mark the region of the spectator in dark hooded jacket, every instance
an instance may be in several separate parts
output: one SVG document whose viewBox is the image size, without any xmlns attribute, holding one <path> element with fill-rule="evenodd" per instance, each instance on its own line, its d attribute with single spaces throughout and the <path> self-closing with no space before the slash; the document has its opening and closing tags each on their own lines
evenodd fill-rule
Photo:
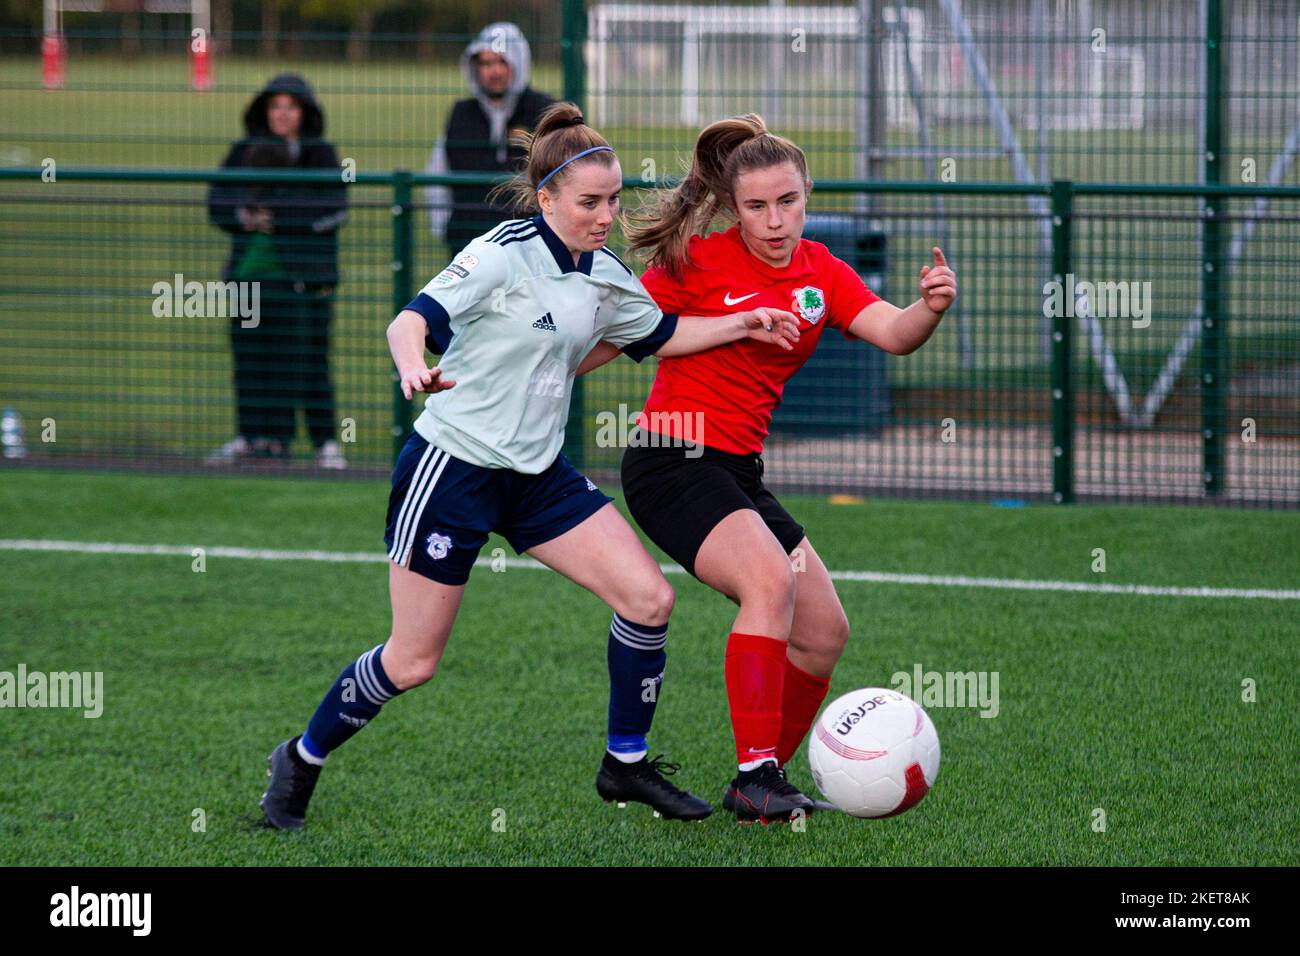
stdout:
<svg viewBox="0 0 1300 956">
<path fill-rule="evenodd" d="M 292 184 L 288 183 L 214 184 L 209 193 L 210 221 L 232 235 L 231 253 L 222 276 L 225 281 L 258 282 L 260 311 L 254 323 L 236 316 L 231 322 L 234 380 L 238 410 L 237 436 L 208 458 L 214 464 L 249 457 L 285 457 L 295 432 L 297 407 L 304 407 L 308 431 L 320 467 L 341 468 L 347 466 L 336 433 L 335 403 L 328 362 L 329 334 L 334 292 L 338 279 L 338 229 L 347 218 L 346 195 L 339 160 L 333 145 L 324 139 L 324 115 L 308 83 L 296 74 L 281 74 L 270 81 L 243 114 L 246 136 L 232 146 L 221 168 L 329 169 L 339 174 L 338 184 Z"/>
<path fill-rule="evenodd" d="M 461 64 L 472 96 L 454 103 L 443 138 L 435 145 L 427 171 L 516 173 L 525 159 L 524 150 L 508 145 L 509 134 L 516 130 L 534 130 L 542 112 L 555 101 L 530 87 L 531 59 L 529 44 L 517 26 L 507 21 L 487 25 L 461 55 Z M 510 215 L 505 209 L 487 202 L 490 186 L 431 187 L 425 192 L 430 205 L 433 233 L 455 252 Z"/>
</svg>

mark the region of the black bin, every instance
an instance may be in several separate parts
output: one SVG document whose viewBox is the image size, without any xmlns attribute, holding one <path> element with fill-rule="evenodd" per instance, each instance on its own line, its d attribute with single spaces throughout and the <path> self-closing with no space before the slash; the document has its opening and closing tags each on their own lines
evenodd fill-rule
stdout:
<svg viewBox="0 0 1300 956">
<path fill-rule="evenodd" d="M 828 328 L 824 329 L 816 348 L 804 367 L 785 384 L 782 402 L 775 411 L 772 430 L 775 435 L 827 436 L 845 433 L 879 435 L 890 418 L 890 400 L 884 351 L 858 339 L 846 339 L 840 331 Z M 867 285 L 882 298 L 886 298 L 885 279 L 887 273 L 886 236 L 883 232 L 864 229 L 857 218 L 842 214 L 812 214 L 807 216 L 803 237 L 825 244 L 833 255 L 854 267 Z"/>
</svg>

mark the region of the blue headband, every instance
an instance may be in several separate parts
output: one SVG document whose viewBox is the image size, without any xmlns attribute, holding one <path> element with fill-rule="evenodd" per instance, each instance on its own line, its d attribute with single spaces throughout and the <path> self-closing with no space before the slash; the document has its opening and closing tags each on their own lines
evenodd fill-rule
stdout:
<svg viewBox="0 0 1300 956">
<path fill-rule="evenodd" d="M 547 182 L 563 168 L 576 160 L 593 152 L 607 150 L 613 152 L 612 147 L 605 145 L 590 148 L 578 153 L 558 166 L 544 177 L 537 186 L 535 190 L 540 191 Z"/>
</svg>

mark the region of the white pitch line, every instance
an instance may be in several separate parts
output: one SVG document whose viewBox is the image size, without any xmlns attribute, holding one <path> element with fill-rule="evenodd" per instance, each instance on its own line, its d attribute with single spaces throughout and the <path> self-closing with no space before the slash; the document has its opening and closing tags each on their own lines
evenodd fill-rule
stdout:
<svg viewBox="0 0 1300 956">
<path fill-rule="evenodd" d="M 854 582 L 1031 591 L 1193 598 L 1223 598 L 1253 600 L 1300 600 L 1300 590 L 1162 586 L 896 573 L 852 570 L 830 571 L 832 580 Z M 33 539 L 0 539 L 0 551 L 30 551 L 140 555 L 163 555 L 192 557 L 195 549 L 202 548 L 205 556 L 252 560 L 289 561 L 297 560 L 337 563 L 388 563 L 387 554 L 380 552 L 341 552 L 310 550 L 280 550 L 214 546 L 112 543 Z M 491 566 L 496 563 L 508 568 L 543 569 L 543 565 L 530 558 L 480 558 L 475 566 Z M 665 574 L 685 574 L 685 570 L 677 564 L 659 564 Z"/>
<path fill-rule="evenodd" d="M 339 552 L 308 550 L 278 550 L 215 546 L 112 543 L 35 539 L 0 539 L 0 550 L 141 555 L 164 555 L 192 557 L 195 549 L 201 549 L 207 557 L 279 561 L 296 560 L 342 563 L 380 563 L 388 560 L 385 552 Z"/>
<path fill-rule="evenodd" d="M 1190 587 L 1035 580 L 891 573 L 864 571 L 830 571 L 831 577 L 836 580 L 957 587 L 1017 590 L 1184 597 L 1284 600 L 1300 600 L 1300 590 L 1249 589 L 1202 587 Z"/>
</svg>

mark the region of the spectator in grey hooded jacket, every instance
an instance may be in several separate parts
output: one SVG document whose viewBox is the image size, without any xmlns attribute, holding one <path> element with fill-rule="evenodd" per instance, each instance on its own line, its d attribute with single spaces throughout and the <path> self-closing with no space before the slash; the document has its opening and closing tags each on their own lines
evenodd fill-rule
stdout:
<svg viewBox="0 0 1300 956">
<path fill-rule="evenodd" d="M 508 143 L 509 134 L 518 129 L 533 130 L 542 113 L 554 100 L 530 87 L 531 55 L 528 42 L 515 24 L 501 21 L 487 25 L 461 55 L 461 65 L 472 96 L 454 103 L 443 138 L 434 145 L 428 172 L 483 172 L 514 173 L 521 169 L 526 153 Z M 433 233 L 455 252 L 511 214 L 487 201 L 488 186 L 428 187 Z"/>
</svg>

